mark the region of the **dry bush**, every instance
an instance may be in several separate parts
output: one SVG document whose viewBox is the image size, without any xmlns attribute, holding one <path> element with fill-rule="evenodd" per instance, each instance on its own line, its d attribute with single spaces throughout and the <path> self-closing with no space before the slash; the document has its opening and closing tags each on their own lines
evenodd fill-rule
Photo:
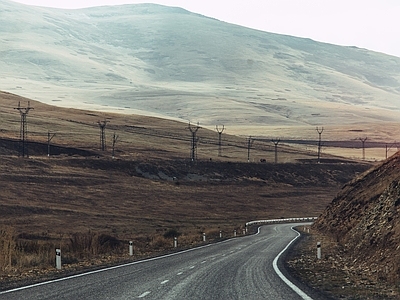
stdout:
<svg viewBox="0 0 400 300">
<path fill-rule="evenodd" d="M 150 246 L 152 250 L 158 251 L 167 249 L 172 247 L 171 240 L 171 239 L 164 238 L 163 236 L 155 236 L 149 245 Z"/>
<path fill-rule="evenodd" d="M 80 258 L 85 258 L 102 254 L 120 253 L 123 247 L 123 243 L 115 237 L 109 235 L 103 234 L 99 234 L 90 231 L 86 233 L 76 233 L 72 234 L 67 247 L 69 255 L 75 254 L 74 255 Z"/>
<path fill-rule="evenodd" d="M 0 228 L 0 270 L 4 271 L 11 267 L 12 265 L 12 260 L 13 256 L 15 253 L 15 233 L 13 228 L 8 226 L 4 226 L 6 227 Z"/>
</svg>

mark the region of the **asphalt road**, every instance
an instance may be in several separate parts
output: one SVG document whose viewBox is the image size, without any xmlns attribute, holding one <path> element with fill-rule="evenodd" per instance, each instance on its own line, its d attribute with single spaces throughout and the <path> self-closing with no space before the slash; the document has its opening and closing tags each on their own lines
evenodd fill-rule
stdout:
<svg viewBox="0 0 400 300">
<path fill-rule="evenodd" d="M 275 224 L 261 227 L 259 234 L 236 238 L 222 242 L 165 256 L 132 263 L 125 265 L 78 275 L 0 293 L 0 299 L 267 299 L 280 300 L 312 299 L 300 291 L 296 292 L 280 278 L 274 269 L 276 265 L 276 257 L 298 234 L 290 229 L 295 224 Z"/>
</svg>

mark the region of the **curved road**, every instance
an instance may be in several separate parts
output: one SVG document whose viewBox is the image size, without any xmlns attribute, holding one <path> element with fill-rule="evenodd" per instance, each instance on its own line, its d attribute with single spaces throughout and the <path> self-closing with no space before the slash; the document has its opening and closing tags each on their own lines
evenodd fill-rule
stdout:
<svg viewBox="0 0 400 300">
<path fill-rule="evenodd" d="M 296 291 L 283 281 L 276 272 L 276 258 L 281 252 L 298 234 L 290 228 L 299 224 L 275 224 L 261 227 L 259 234 L 232 239 L 226 241 L 151 259 L 136 262 L 47 282 L 8 291 L 0 292 L 0 299 L 275 299 L 312 299 L 300 291 Z"/>
</svg>

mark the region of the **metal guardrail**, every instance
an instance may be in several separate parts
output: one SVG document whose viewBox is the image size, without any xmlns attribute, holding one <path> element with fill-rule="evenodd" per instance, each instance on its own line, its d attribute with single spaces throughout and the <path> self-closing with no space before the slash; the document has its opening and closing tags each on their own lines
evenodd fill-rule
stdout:
<svg viewBox="0 0 400 300">
<path fill-rule="evenodd" d="M 297 222 L 302 221 L 300 222 L 307 221 L 314 221 L 319 217 L 303 217 L 301 218 L 285 218 L 277 219 L 263 220 L 259 220 L 251 221 L 246 223 L 246 226 L 256 225 L 267 224 L 280 223 Z"/>
</svg>

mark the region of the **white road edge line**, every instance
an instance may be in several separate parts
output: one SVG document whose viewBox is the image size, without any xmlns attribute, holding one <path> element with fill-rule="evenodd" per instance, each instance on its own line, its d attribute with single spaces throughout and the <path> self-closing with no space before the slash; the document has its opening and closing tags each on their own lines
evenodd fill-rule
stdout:
<svg viewBox="0 0 400 300">
<path fill-rule="evenodd" d="M 151 261 L 162 259 L 168 257 L 175 256 L 180 254 L 197 250 L 203 248 L 209 247 L 218 244 L 227 242 L 233 239 L 228 239 L 226 240 L 215 243 L 205 245 L 176 252 L 169 254 L 164 255 L 133 262 L 124 264 L 92 271 L 75 275 L 47 281 L 34 284 L 17 288 L 12 289 L 0 292 L 0 295 L 14 292 L 40 286 L 54 283 L 68 280 L 102 272 L 125 267 Z"/>
<path fill-rule="evenodd" d="M 297 235 L 294 239 L 290 241 L 286 247 L 276 256 L 273 262 L 273 267 L 278 276 L 296 293 L 303 299 L 306 300 L 314 300 L 310 297 L 294 284 L 287 278 L 283 275 L 283 274 L 279 269 L 277 263 L 280 257 L 289 247 L 300 235 L 300 233 L 292 228 L 290 229 L 297 233 Z"/>
<path fill-rule="evenodd" d="M 38 283 L 30 285 L 12 289 L 0 292 L 0 295 L 14 292 L 27 289 L 36 287 L 49 284 L 68 280 L 81 277 L 98 273 L 111 270 L 125 267 L 145 262 L 152 261 L 181 254 L 182 253 L 193 251 L 203 248 L 208 247 L 222 243 L 224 243 L 232 240 L 233 239 L 228 239 L 223 241 L 211 244 L 201 246 L 165 255 L 142 260 L 106 268 L 88 272 L 70 276 L 57 279 Z M 258 235 L 260 232 L 260 228 L 259 226 L 257 233 L 254 235 Z M 224 254 L 221 256 L 225 256 Z"/>
</svg>

